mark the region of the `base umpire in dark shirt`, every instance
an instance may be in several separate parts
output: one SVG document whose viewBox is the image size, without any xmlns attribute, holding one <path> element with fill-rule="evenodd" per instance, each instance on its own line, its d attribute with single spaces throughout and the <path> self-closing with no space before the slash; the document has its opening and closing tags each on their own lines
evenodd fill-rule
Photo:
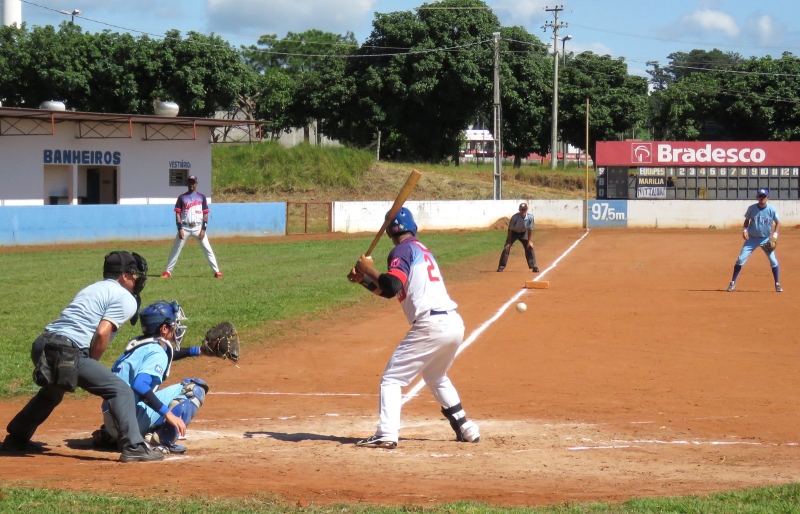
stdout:
<svg viewBox="0 0 800 514">
<path fill-rule="evenodd" d="M 531 239 L 531 235 L 534 224 L 534 216 L 528 212 L 528 207 L 526 203 L 519 204 L 519 212 L 514 214 L 510 219 L 506 242 L 500 258 L 499 265 L 497 271 L 502 272 L 505 268 L 507 264 L 511 247 L 515 241 L 519 240 L 523 244 L 529 269 L 537 273 L 539 272 L 536 261 L 535 251 Z"/>
</svg>

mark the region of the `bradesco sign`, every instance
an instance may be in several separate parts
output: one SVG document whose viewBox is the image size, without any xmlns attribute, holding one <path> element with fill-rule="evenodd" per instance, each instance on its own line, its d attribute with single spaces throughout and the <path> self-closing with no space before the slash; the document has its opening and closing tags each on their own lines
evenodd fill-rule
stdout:
<svg viewBox="0 0 800 514">
<path fill-rule="evenodd" d="M 698 165 L 721 166 L 745 166 L 750 165 L 775 166 L 800 165 L 800 142 L 640 142 L 624 141 L 622 142 L 597 142 L 597 164 L 601 166 L 667 166 Z"/>
</svg>

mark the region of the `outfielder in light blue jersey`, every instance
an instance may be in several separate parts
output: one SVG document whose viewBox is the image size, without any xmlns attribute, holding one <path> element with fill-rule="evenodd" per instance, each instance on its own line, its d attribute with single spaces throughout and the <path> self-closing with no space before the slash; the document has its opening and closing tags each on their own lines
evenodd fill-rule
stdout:
<svg viewBox="0 0 800 514">
<path fill-rule="evenodd" d="M 758 191 L 758 203 L 750 206 L 746 211 L 742 234 L 744 241 L 742 249 L 734 267 L 732 279 L 726 291 L 734 291 L 737 279 L 743 266 L 755 248 L 762 247 L 768 258 L 771 266 L 777 292 L 782 292 L 782 288 L 779 282 L 779 265 L 774 251 L 764 246 L 772 238 L 778 238 L 779 217 L 774 207 L 768 205 L 769 189 L 763 188 Z"/>
<path fill-rule="evenodd" d="M 131 387 L 137 400 L 136 413 L 140 431 L 146 441 L 164 453 L 184 453 L 186 448 L 175 443 L 179 436 L 185 435 L 186 428 L 203 404 L 208 387 L 205 381 L 197 378 L 189 378 L 163 389 L 158 389 L 169 376 L 172 362 L 186 357 L 202 355 L 199 346 L 181 349 L 180 344 L 186 327 L 179 323 L 186 317 L 176 301 L 170 303 L 159 301 L 143 309 L 140 316 L 144 335 L 130 341 L 125 350 L 112 367 L 111 371 Z M 103 404 L 104 426 L 93 434 L 94 442 L 102 447 L 116 440 L 117 432 L 113 421 Z"/>
</svg>

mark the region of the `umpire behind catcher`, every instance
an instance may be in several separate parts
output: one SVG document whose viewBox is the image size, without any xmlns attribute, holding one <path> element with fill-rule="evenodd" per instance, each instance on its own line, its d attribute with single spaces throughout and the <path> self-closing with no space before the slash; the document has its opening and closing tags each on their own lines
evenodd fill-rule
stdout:
<svg viewBox="0 0 800 514">
<path fill-rule="evenodd" d="M 505 268 L 507 264 L 511 247 L 518 239 L 523 244 L 528 265 L 533 272 L 538 273 L 539 270 L 537 266 L 534 248 L 531 239 L 531 235 L 534 224 L 534 216 L 528 212 L 528 207 L 526 203 L 519 204 L 519 212 L 514 214 L 510 219 L 506 242 L 502 251 L 497 272 L 502 272 Z"/>
<path fill-rule="evenodd" d="M 30 442 L 33 434 L 59 404 L 66 392 L 73 392 L 79 387 L 94 395 L 102 397 L 108 404 L 119 433 L 120 462 L 163 460 L 163 453 L 150 450 L 139 431 L 133 391 L 127 384 L 98 361 L 122 324 L 129 320 L 135 325 L 138 317 L 139 294 L 146 283 L 147 261 L 139 255 L 117 250 L 104 256 L 103 279 L 81 290 L 61 313 L 60 317 L 45 327 L 45 331 L 33 342 L 31 356 L 35 369 L 33 375 L 34 381 L 42 388 L 11 421 L 7 427 L 8 434 L 0 448 L 3 452 L 36 453 L 45 451 L 41 444 Z"/>
</svg>

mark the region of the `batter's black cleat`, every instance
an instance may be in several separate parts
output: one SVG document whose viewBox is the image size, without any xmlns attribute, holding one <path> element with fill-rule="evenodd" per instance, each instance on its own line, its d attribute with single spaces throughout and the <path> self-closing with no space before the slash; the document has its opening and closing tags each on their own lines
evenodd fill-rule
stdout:
<svg viewBox="0 0 800 514">
<path fill-rule="evenodd" d="M 531 271 L 535 273 L 539 273 L 539 268 L 535 266 L 532 269 L 531 267 Z"/>
<path fill-rule="evenodd" d="M 780 284 L 776 282 L 775 284 L 775 288 L 776 292 L 783 292 L 783 290 Z"/>
<path fill-rule="evenodd" d="M 164 453 L 152 450 L 145 443 L 141 443 L 134 447 L 126 446 L 128 447 L 123 448 L 119 461 L 124 463 L 133 462 L 147 462 L 160 461 L 164 459 Z"/>
<path fill-rule="evenodd" d="M 10 434 L 5 437 L 5 438 L 0 448 L 0 452 L 6 453 L 27 454 L 38 454 L 43 453 L 47 450 L 42 443 L 35 442 L 28 440 L 24 440 Z"/>
<path fill-rule="evenodd" d="M 355 445 L 359 447 L 372 448 L 376 448 L 395 449 L 397 446 L 397 442 L 389 439 L 384 438 L 381 436 L 374 435 L 366 439 L 357 441 Z"/>
<path fill-rule="evenodd" d="M 504 266 L 500 266 L 497 268 L 497 272 L 501 272 L 503 271 L 505 267 Z"/>
<path fill-rule="evenodd" d="M 729 284 L 728 289 L 727 287 L 727 292 L 733 292 L 735 289 L 735 282 L 733 281 L 732 280 Z"/>
</svg>

